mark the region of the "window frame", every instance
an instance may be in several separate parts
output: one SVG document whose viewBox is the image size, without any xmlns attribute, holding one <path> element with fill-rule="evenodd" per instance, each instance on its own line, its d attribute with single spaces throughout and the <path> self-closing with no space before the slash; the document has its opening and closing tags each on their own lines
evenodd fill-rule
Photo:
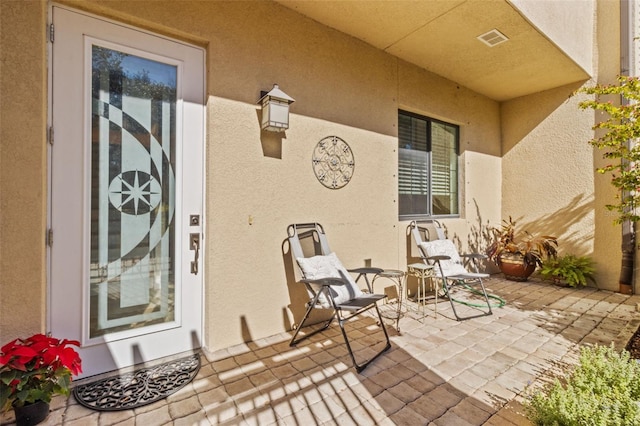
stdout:
<svg viewBox="0 0 640 426">
<path fill-rule="evenodd" d="M 441 218 L 457 218 L 461 217 L 460 212 L 461 189 L 460 180 L 461 173 L 460 166 L 460 140 L 461 126 L 448 122 L 423 115 L 400 109 L 398 109 L 398 134 L 397 138 L 398 148 L 398 179 L 397 183 L 398 205 L 398 217 L 400 221 L 413 220 L 419 220 Z M 428 190 L 427 205 L 427 214 L 402 214 L 400 210 L 401 206 L 400 199 L 400 157 L 401 153 L 400 149 L 400 115 L 404 115 L 413 118 L 426 121 L 427 171 L 427 186 Z M 456 213 L 443 214 L 433 214 L 433 187 L 432 182 L 433 162 L 432 139 L 432 123 L 437 123 L 455 128 L 455 145 L 454 149 L 456 158 L 456 190 L 455 192 L 457 211 Z"/>
</svg>

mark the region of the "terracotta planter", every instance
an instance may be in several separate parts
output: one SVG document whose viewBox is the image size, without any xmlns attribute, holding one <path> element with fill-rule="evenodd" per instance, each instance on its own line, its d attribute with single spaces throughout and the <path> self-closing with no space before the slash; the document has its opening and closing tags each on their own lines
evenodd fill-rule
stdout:
<svg viewBox="0 0 640 426">
<path fill-rule="evenodd" d="M 501 255 L 499 266 L 506 279 L 514 281 L 527 281 L 530 275 L 534 272 L 536 265 L 532 264 L 525 266 L 524 259 L 521 255 L 514 255 L 511 254 L 507 255 Z"/>
<path fill-rule="evenodd" d="M 31 426 L 36 425 L 46 419 L 49 414 L 49 404 L 43 401 L 37 401 L 37 402 L 20 407 L 14 407 L 14 411 L 16 419 L 16 426 Z"/>
</svg>

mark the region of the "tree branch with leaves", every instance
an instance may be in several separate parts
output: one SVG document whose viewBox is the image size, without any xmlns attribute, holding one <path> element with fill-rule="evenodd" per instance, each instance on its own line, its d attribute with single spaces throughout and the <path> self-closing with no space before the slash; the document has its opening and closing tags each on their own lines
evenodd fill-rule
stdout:
<svg viewBox="0 0 640 426">
<path fill-rule="evenodd" d="M 619 190 L 616 196 L 617 202 L 606 206 L 609 210 L 617 212 L 615 223 L 619 224 L 628 221 L 636 222 L 640 220 L 637 208 L 640 204 L 640 144 L 632 143 L 640 138 L 640 81 L 637 77 L 619 76 L 617 84 L 603 85 L 597 85 L 580 89 L 579 93 L 595 95 L 594 99 L 582 101 L 578 104 L 581 109 L 591 109 L 605 114 L 609 117 L 593 126 L 593 130 L 604 132 L 601 136 L 594 137 L 589 143 L 599 149 L 604 150 L 603 158 L 612 162 L 596 169 L 599 174 L 611 174 L 611 184 Z M 614 102 L 605 98 L 609 95 L 620 96 L 623 102 Z"/>
</svg>

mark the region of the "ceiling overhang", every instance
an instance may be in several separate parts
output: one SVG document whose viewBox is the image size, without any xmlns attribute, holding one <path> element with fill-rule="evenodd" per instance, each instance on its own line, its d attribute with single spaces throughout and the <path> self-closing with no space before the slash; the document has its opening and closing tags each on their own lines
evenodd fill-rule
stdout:
<svg viewBox="0 0 640 426">
<path fill-rule="evenodd" d="M 507 0 L 385 1 L 340 0 L 335 1 L 294 0 L 275 0 L 280 4 L 327 26 L 354 37 L 390 54 L 448 79 L 497 101 L 503 101 L 589 79 L 588 73 L 526 19 Z M 509 39 L 491 48 L 476 37 L 495 29 Z"/>
</svg>

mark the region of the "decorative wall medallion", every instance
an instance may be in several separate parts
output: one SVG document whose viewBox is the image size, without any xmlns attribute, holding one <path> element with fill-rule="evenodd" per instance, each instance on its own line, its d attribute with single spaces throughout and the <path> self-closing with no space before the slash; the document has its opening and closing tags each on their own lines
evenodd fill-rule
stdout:
<svg viewBox="0 0 640 426">
<path fill-rule="evenodd" d="M 314 150 L 312 160 L 313 170 L 318 180 L 326 187 L 332 189 L 338 189 L 344 187 L 352 178 L 355 166 L 355 162 L 353 154 L 348 144 L 342 138 L 335 136 L 328 136 L 319 141 Z"/>
</svg>

